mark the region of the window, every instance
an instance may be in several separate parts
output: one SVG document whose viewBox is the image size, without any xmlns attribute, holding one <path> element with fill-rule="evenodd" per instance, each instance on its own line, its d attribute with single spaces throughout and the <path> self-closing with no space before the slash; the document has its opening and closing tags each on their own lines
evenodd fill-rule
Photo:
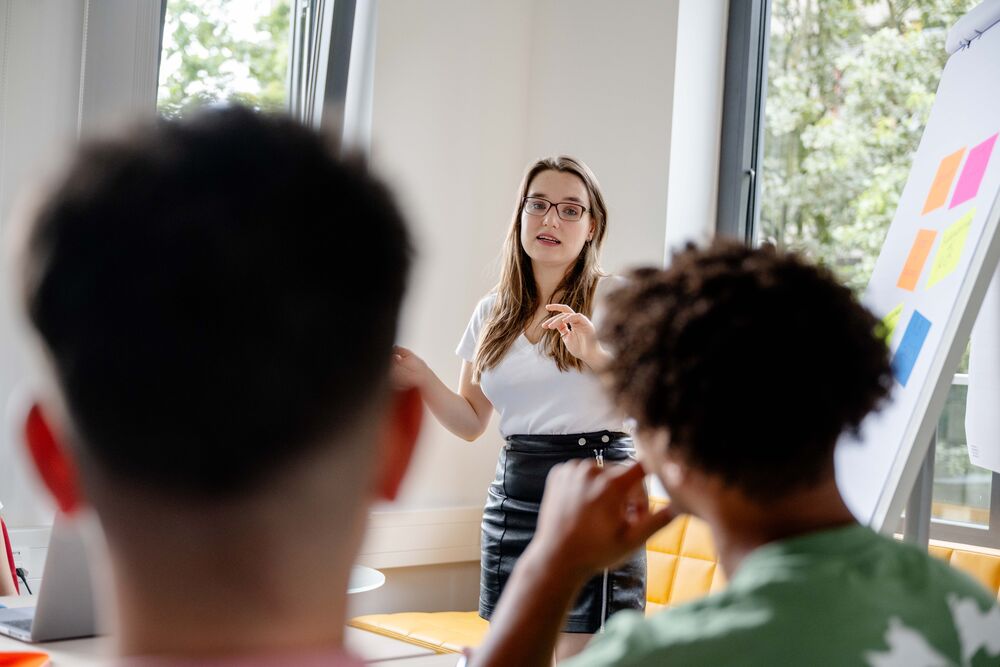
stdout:
<svg viewBox="0 0 1000 667">
<path fill-rule="evenodd" d="M 814 0 L 772 0 L 772 6 L 761 209 L 758 238 L 802 250 L 834 270 L 850 287 L 861 291 L 867 284 L 893 215 L 930 110 L 946 56 L 944 41 L 948 28 L 978 0 L 855 1 L 831 3 Z"/>
<path fill-rule="evenodd" d="M 959 375 L 953 384 L 940 418 L 937 434 L 934 472 L 932 514 L 933 518 L 955 524 L 988 528 L 990 523 L 990 500 L 992 476 L 990 472 L 976 467 L 970 463 L 967 450 L 965 430 L 965 411 L 967 388 L 967 375 Z"/>
<path fill-rule="evenodd" d="M 165 13 L 157 105 L 161 115 L 178 116 L 190 109 L 208 103 L 227 101 L 241 103 L 257 109 L 282 110 L 287 108 L 291 17 L 291 0 L 167 0 Z"/>
<path fill-rule="evenodd" d="M 909 171 L 910 158 L 919 143 L 947 55 L 943 46 L 947 30 L 979 0 L 848 0 L 840 3 L 817 0 L 755 0 L 764 18 L 743 25 L 744 31 L 763 30 L 757 43 L 766 45 L 767 69 L 763 76 L 745 70 L 748 94 L 757 96 L 742 108 L 764 107 L 763 126 L 743 123 L 732 136 L 729 96 L 730 74 L 727 68 L 727 97 L 723 139 L 749 145 L 754 134 L 763 130 L 763 152 L 756 162 L 745 162 L 738 168 L 760 182 L 759 215 L 752 209 L 735 212 L 747 220 L 724 219 L 724 163 L 720 168 L 720 232 L 747 229 L 745 237 L 797 249 L 830 268 L 853 289 L 862 291 L 869 279 Z M 957 375 L 940 419 L 934 468 L 932 537 L 982 544 L 1000 543 L 1000 502 L 990 502 L 999 478 L 969 463 L 964 430 L 966 386 L 965 375 Z M 967 352 L 959 373 L 967 372 Z M 738 36 L 740 48 L 748 37 Z M 766 102 L 760 90 L 766 86 Z"/>
</svg>

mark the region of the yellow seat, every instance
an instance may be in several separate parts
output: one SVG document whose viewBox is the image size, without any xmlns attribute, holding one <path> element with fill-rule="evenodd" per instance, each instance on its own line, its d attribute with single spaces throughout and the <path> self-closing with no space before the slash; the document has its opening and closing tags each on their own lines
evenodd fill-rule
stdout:
<svg viewBox="0 0 1000 667">
<path fill-rule="evenodd" d="M 676 519 L 649 539 L 646 545 L 648 574 L 646 615 L 653 614 L 665 608 L 686 602 L 724 588 L 725 582 L 707 524 L 695 517 L 683 516 Z M 463 646 L 475 647 L 480 644 L 488 629 L 488 623 L 474 611 L 466 612 L 408 613 L 366 615 L 355 618 L 348 624 L 354 627 L 418 645 L 440 653 L 459 653 Z M 969 574 L 996 595 L 1000 595 L 1000 551 L 934 541 L 929 548 L 930 554 Z M 664 506 L 666 501 L 654 499 L 650 503 L 655 509 Z"/>
<path fill-rule="evenodd" d="M 708 525 L 699 519 L 685 515 L 678 518 L 652 536 L 646 543 L 647 573 L 646 614 L 650 615 L 666 607 L 683 603 L 721 589 L 725 584 L 725 577 L 718 563 L 718 558 Z M 651 504 L 655 510 L 665 505 L 664 501 L 654 500 Z"/>
<path fill-rule="evenodd" d="M 488 628 L 488 623 L 478 616 L 478 612 L 411 612 L 388 614 L 380 614 L 357 617 L 349 622 L 350 626 L 417 645 L 441 653 L 460 653 L 463 646 L 476 646 L 480 644 Z"/>
<path fill-rule="evenodd" d="M 1000 597 L 1000 550 L 958 544 L 938 541 L 932 541 L 929 547 L 930 554 L 947 562 L 952 566 L 966 573 L 979 582 L 988 590 Z"/>
</svg>

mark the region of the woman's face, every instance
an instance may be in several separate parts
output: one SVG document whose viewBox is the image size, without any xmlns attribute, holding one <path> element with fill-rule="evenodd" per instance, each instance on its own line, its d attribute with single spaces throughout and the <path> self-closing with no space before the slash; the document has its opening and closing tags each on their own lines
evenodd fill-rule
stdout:
<svg viewBox="0 0 1000 667">
<path fill-rule="evenodd" d="M 571 173 L 547 170 L 537 174 L 529 184 L 526 197 L 538 200 L 522 202 L 520 243 L 534 265 L 566 267 L 576 261 L 586 242 L 593 234 L 594 223 L 590 212 L 591 204 L 586 187 L 580 178 Z M 553 203 L 543 215 L 532 214 L 539 212 L 547 205 L 540 199 Z M 555 204 L 562 204 L 563 214 L 561 218 Z M 576 220 L 564 219 L 577 217 L 573 214 L 580 214 Z"/>
</svg>

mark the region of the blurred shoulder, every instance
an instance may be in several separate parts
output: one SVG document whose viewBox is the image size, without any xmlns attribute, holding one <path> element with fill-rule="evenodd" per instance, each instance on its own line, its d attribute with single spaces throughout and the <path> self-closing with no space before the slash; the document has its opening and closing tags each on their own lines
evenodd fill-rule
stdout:
<svg viewBox="0 0 1000 667">
<path fill-rule="evenodd" d="M 601 278 L 598 283 L 595 295 L 598 300 L 605 298 L 608 294 L 617 290 L 623 287 L 628 283 L 628 279 L 620 275 L 608 275 Z"/>
</svg>

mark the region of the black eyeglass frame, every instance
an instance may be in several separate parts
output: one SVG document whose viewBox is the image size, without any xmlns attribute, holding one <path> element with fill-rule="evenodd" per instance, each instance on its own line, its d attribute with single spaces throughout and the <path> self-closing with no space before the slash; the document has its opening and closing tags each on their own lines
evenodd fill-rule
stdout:
<svg viewBox="0 0 1000 667">
<path fill-rule="evenodd" d="M 589 210 L 589 209 L 581 204 L 574 202 L 553 202 L 544 198 L 525 196 L 522 200 L 522 211 L 529 215 L 541 217 L 547 214 L 550 209 L 554 206 L 557 211 L 557 216 L 562 220 L 568 222 L 579 222 Z M 560 206 L 572 206 L 582 209 L 579 218 L 569 219 L 563 216 Z M 535 200 L 544 202 L 548 205 L 544 211 L 538 212 L 532 212 L 527 210 L 525 206 L 529 200 Z"/>
</svg>

